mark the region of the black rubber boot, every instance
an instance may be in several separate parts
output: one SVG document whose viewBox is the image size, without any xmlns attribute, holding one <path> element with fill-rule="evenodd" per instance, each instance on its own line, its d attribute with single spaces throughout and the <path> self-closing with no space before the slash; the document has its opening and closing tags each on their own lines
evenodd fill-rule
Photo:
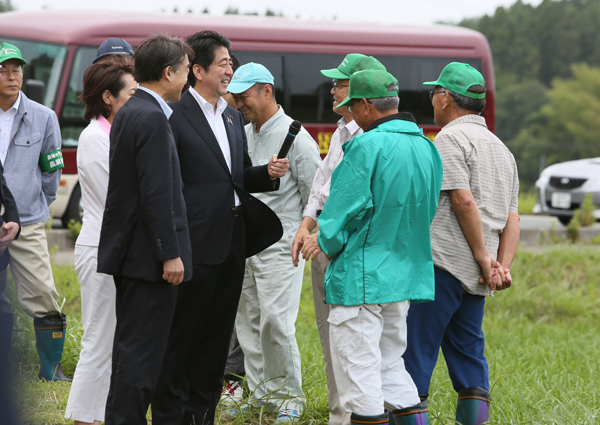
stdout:
<svg viewBox="0 0 600 425">
<path fill-rule="evenodd" d="M 488 392 L 479 387 L 471 387 L 459 391 L 458 396 L 456 414 L 456 423 L 462 425 L 480 425 L 489 422 L 489 412 L 490 396 Z"/>
<path fill-rule="evenodd" d="M 368 424 L 383 425 L 390 425 L 388 412 L 387 411 L 384 413 L 379 415 L 373 416 L 366 416 L 358 415 L 355 413 L 351 413 L 351 425 L 364 425 Z"/>
<path fill-rule="evenodd" d="M 429 425 L 427 402 L 426 395 L 424 401 L 422 396 L 419 397 L 423 400 L 418 404 L 414 406 L 407 408 L 399 410 L 394 410 L 393 413 L 395 420 L 395 425 Z"/>
<path fill-rule="evenodd" d="M 34 318 L 34 326 L 35 330 L 37 351 L 40 358 L 40 371 L 38 375 L 40 379 L 51 381 L 57 380 L 70 381 L 64 374 L 61 364 L 61 362 L 66 334 L 67 322 L 65 313 L 60 313 L 56 314 L 50 314 L 40 318 Z"/>
</svg>

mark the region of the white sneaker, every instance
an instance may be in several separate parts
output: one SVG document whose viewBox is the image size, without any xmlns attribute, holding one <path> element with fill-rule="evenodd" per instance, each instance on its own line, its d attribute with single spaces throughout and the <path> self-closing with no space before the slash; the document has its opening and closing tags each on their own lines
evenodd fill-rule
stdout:
<svg viewBox="0 0 600 425">
<path fill-rule="evenodd" d="M 224 380 L 223 389 L 221 398 L 220 402 L 227 406 L 233 406 L 240 405 L 242 401 L 243 397 L 243 389 L 242 385 L 240 381 Z"/>
</svg>

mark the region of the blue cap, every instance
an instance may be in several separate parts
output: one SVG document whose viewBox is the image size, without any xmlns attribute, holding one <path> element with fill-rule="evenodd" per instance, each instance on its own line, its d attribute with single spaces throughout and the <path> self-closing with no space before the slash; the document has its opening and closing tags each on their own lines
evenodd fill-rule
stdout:
<svg viewBox="0 0 600 425">
<path fill-rule="evenodd" d="M 97 51 L 97 56 L 92 63 L 96 63 L 101 58 L 109 55 L 118 54 L 125 54 L 134 55 L 134 51 L 130 44 L 124 40 L 120 38 L 109 38 L 102 43 L 99 47 Z"/>
<path fill-rule="evenodd" d="M 265 83 L 274 84 L 274 77 L 263 65 L 251 62 L 238 68 L 234 74 L 230 83 L 228 86 L 228 91 L 232 93 L 237 94 L 244 92 L 257 83 Z"/>
</svg>

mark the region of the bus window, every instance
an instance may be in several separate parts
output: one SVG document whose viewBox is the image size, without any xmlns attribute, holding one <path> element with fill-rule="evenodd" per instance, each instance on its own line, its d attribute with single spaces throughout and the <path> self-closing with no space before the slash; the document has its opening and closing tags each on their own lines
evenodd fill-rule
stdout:
<svg viewBox="0 0 600 425">
<path fill-rule="evenodd" d="M 266 66 L 275 77 L 276 99 L 283 107 L 287 114 L 304 123 L 335 123 L 340 118 L 331 109 L 331 80 L 323 76 L 319 71 L 323 69 L 336 68 L 346 55 L 330 54 L 282 53 L 266 52 L 254 52 L 242 51 L 235 53 L 243 64 L 250 62 L 260 63 Z M 386 66 L 387 70 L 399 80 L 400 110 L 412 113 L 420 125 L 433 125 L 433 109 L 428 93 L 431 88 L 422 85 L 423 82 L 436 80 L 443 68 L 449 63 L 455 61 L 468 63 L 480 71 L 482 67 L 480 59 L 422 57 L 376 56 Z"/>
<path fill-rule="evenodd" d="M 31 79 L 40 80 L 45 84 L 44 105 L 50 108 L 54 108 L 54 103 L 56 98 L 57 90 L 67 51 L 66 46 L 34 41 L 29 41 L 7 37 L 0 35 L 0 40 L 7 43 L 12 44 L 19 48 L 23 57 L 28 64 L 23 68 L 24 76 L 23 89 L 26 85 L 26 80 Z"/>
<path fill-rule="evenodd" d="M 78 98 L 83 89 L 83 76 L 85 71 L 96 57 L 97 51 L 97 47 L 83 46 L 78 48 L 75 56 L 66 94 L 65 100 L 60 119 L 63 143 L 64 147 L 76 147 L 81 133 L 88 123 L 83 119 L 85 108 L 83 103 L 79 102 Z"/>
</svg>

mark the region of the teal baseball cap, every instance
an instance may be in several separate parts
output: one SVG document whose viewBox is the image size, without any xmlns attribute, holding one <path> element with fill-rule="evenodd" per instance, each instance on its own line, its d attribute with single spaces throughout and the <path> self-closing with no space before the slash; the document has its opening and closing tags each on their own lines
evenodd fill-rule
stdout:
<svg viewBox="0 0 600 425">
<path fill-rule="evenodd" d="M 231 81 L 228 86 L 228 91 L 234 94 L 238 94 L 244 92 L 257 83 L 265 83 L 274 84 L 274 77 L 264 65 L 251 62 L 238 68 L 234 74 Z"/>
<path fill-rule="evenodd" d="M 324 70 L 319 71 L 326 77 L 333 79 L 348 79 L 356 72 L 369 69 L 376 69 L 386 71 L 385 66 L 379 61 L 373 57 L 357 53 L 352 53 L 347 55 L 342 62 L 337 68 Z"/>
<path fill-rule="evenodd" d="M 388 87 L 393 83 L 398 83 L 398 80 L 386 71 L 373 69 L 359 71 L 353 74 L 350 79 L 349 93 L 347 98 L 339 104 L 336 108 L 344 106 L 351 106 L 351 99 L 371 99 L 398 96 L 398 89 L 394 90 L 388 91 Z"/>
<path fill-rule="evenodd" d="M 0 64 L 7 60 L 14 59 L 18 60 L 22 65 L 26 65 L 26 61 L 22 58 L 20 50 L 16 46 L 6 43 L 0 43 Z"/>
<path fill-rule="evenodd" d="M 445 67 L 436 81 L 424 82 L 423 85 L 427 85 L 440 86 L 457 94 L 476 99 L 482 99 L 486 97 L 486 93 L 477 93 L 469 92 L 468 89 L 475 85 L 479 85 L 485 88 L 485 82 L 484 78 L 480 72 L 469 64 L 457 62 L 452 62 Z"/>
</svg>

